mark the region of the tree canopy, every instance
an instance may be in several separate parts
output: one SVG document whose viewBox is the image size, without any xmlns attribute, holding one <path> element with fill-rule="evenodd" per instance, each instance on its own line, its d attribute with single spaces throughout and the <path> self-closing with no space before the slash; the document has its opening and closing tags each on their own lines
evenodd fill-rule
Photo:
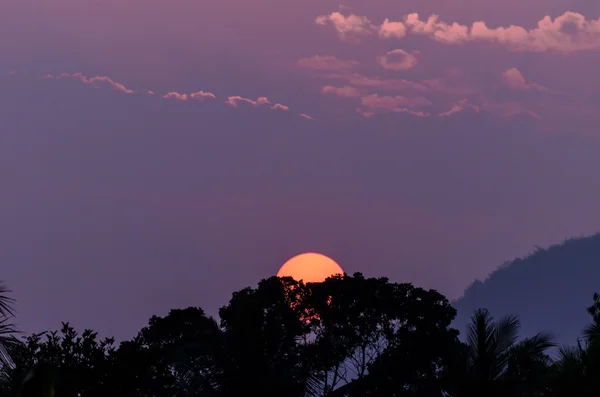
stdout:
<svg viewBox="0 0 600 397">
<path fill-rule="evenodd" d="M 66 322 L 58 331 L 17 338 L 11 323 L 13 312 L 6 288 L 0 294 L 0 317 L 8 332 L 0 335 L 0 344 L 3 354 L 0 396 L 40 397 L 103 396 L 129 397 L 198 396 L 230 397 L 245 395 L 304 397 L 420 397 L 439 396 L 462 397 L 557 397 L 598 395 L 600 367 L 600 296 L 596 295 L 588 311 L 592 319 L 578 343 L 572 347 L 561 347 L 557 359 L 549 357 L 548 349 L 555 346 L 552 336 L 542 332 L 528 338 L 519 337 L 520 320 L 513 316 L 496 319 L 485 309 L 475 310 L 462 343 L 457 330 L 450 327 L 457 312 L 438 291 L 419 288 L 407 283 L 394 283 L 385 278 L 367 278 L 358 274 L 333 276 L 321 283 L 304 283 L 288 278 L 273 277 L 233 293 L 229 302 L 219 310 L 219 320 L 210 317 L 199 307 L 173 309 L 165 317 L 153 316 L 134 338 L 117 344 L 110 338 L 100 340 L 93 330 L 77 331 Z"/>
</svg>

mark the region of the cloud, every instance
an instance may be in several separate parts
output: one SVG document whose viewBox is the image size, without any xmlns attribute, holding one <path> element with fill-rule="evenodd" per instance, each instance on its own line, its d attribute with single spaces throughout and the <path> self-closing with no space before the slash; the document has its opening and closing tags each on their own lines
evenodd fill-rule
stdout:
<svg viewBox="0 0 600 397">
<path fill-rule="evenodd" d="M 307 114 L 301 113 L 300 116 L 304 118 L 310 120 L 314 120 L 312 121 L 316 120 L 311 116 Z"/>
<path fill-rule="evenodd" d="M 400 93 L 406 96 L 415 96 L 427 94 L 447 98 L 453 101 L 474 95 L 481 91 L 482 88 L 473 83 L 468 81 L 463 73 L 448 71 L 440 77 L 427 79 L 419 81 L 414 81 L 403 79 L 388 79 L 377 76 L 351 73 L 326 74 L 319 77 L 326 80 L 341 80 L 345 82 L 345 86 L 354 87 L 364 91 L 394 93 Z M 329 93 L 333 93 L 333 88 L 328 88 Z M 327 84 L 326 86 L 332 87 L 334 84 Z"/>
<path fill-rule="evenodd" d="M 258 107 L 262 105 L 273 105 L 269 107 L 272 110 L 288 111 L 290 110 L 289 106 L 279 103 L 272 104 L 272 102 L 266 97 L 259 97 L 255 100 L 251 100 L 251 99 L 239 96 L 229 96 L 226 101 L 227 104 L 233 107 L 237 107 L 240 102 L 244 102 L 249 104 L 255 107 Z"/>
<path fill-rule="evenodd" d="M 510 50 L 517 51 L 543 52 L 548 51 L 568 52 L 600 49 L 600 18 L 587 20 L 585 16 L 579 13 L 567 11 L 554 19 L 547 15 L 537 22 L 537 27 L 530 29 L 516 25 L 502 26 L 490 28 L 484 21 L 476 21 L 469 26 L 456 22 L 448 23 L 440 20 L 438 15 L 431 15 L 426 20 L 421 20 L 418 13 L 412 13 L 405 16 L 402 21 L 390 21 L 387 17 L 377 29 L 366 17 L 352 14 L 347 17 L 338 12 L 317 18 L 317 23 L 324 25 L 329 20 L 342 39 L 350 34 L 366 36 L 376 29 L 381 38 L 388 39 L 393 38 L 400 39 L 409 34 L 426 36 L 441 43 L 453 45 L 479 41 L 484 41 L 501 44 Z"/>
<path fill-rule="evenodd" d="M 334 56 L 317 56 L 312 57 L 300 59 L 297 63 L 298 67 L 306 69 L 318 70 L 341 71 L 353 69 L 359 65 L 359 62 L 351 60 L 344 60 L 337 58 Z"/>
<path fill-rule="evenodd" d="M 108 77 L 104 76 L 87 77 L 81 73 L 70 74 L 68 73 L 63 73 L 58 75 L 45 74 L 45 78 L 58 80 L 71 77 L 76 78 L 87 84 L 97 86 L 97 84 L 103 82 L 122 92 L 129 93 L 134 93 L 122 84 L 115 81 Z M 267 97 L 261 96 L 254 100 L 240 96 L 228 96 L 225 103 L 234 108 L 237 108 L 240 102 L 247 103 L 255 107 L 264 106 L 268 105 L 271 110 L 287 112 L 290 111 L 290 107 L 281 103 L 272 103 Z M 170 91 L 160 97 L 167 100 L 184 101 L 188 101 L 192 100 L 203 101 L 207 99 L 216 99 L 216 95 L 210 92 L 202 90 L 190 93 L 186 93 L 174 91 Z M 145 90 L 146 95 L 156 95 L 155 91 L 151 90 Z M 312 117 L 305 114 L 300 114 L 302 117 L 314 120 Z"/>
<path fill-rule="evenodd" d="M 401 49 L 393 49 L 395 50 L 388 51 L 385 55 L 378 58 L 380 64 L 383 68 L 387 70 L 402 71 L 410 69 L 414 67 L 417 63 L 417 59 L 415 55 L 420 53 L 417 51 L 412 52 L 414 53 L 409 53 Z"/>
<path fill-rule="evenodd" d="M 203 100 L 207 98 L 216 99 L 216 97 L 213 93 L 207 92 L 201 90 L 190 94 L 190 98 L 199 100 Z"/>
<path fill-rule="evenodd" d="M 347 83 L 342 85 L 326 84 L 321 89 L 322 94 L 346 98 L 359 98 L 359 106 L 357 112 L 368 118 L 381 113 L 405 113 L 420 117 L 446 117 L 464 112 L 475 113 L 483 112 L 495 118 L 503 119 L 524 115 L 540 120 L 550 112 L 560 112 L 568 105 L 559 102 L 564 98 L 558 95 L 550 96 L 546 94 L 550 92 L 546 87 L 526 80 L 518 69 L 511 68 L 497 75 L 493 80 L 473 78 L 465 73 L 455 69 L 448 70 L 440 77 L 416 81 L 400 79 L 387 79 L 355 73 L 326 74 L 320 77 L 331 80 L 341 80 Z"/>
<path fill-rule="evenodd" d="M 480 109 L 477 105 L 473 105 L 469 103 L 466 99 L 462 99 L 455 103 L 450 110 L 438 114 L 438 116 L 442 117 L 446 117 L 454 114 L 463 112 L 464 111 L 469 109 L 473 110 L 477 113 L 479 113 Z"/>
<path fill-rule="evenodd" d="M 382 24 L 379 29 L 379 36 L 383 38 L 403 38 L 406 34 L 406 26 L 401 22 L 392 22 L 386 18 Z"/>
<path fill-rule="evenodd" d="M 539 114 L 533 111 L 526 108 L 524 104 L 516 102 L 487 102 L 482 105 L 482 109 L 487 112 L 502 118 L 510 118 L 521 115 L 526 115 L 538 120 L 541 120 L 542 118 Z"/>
<path fill-rule="evenodd" d="M 322 88 L 322 93 L 327 94 L 334 95 L 342 97 L 351 98 L 359 97 L 361 95 L 360 91 L 356 88 L 348 85 L 342 87 L 338 87 L 327 85 Z"/>
<path fill-rule="evenodd" d="M 345 40 L 357 41 L 360 36 L 366 36 L 372 34 L 374 29 L 374 25 L 372 25 L 368 18 L 352 14 L 345 16 L 339 12 L 334 12 L 328 15 L 320 15 L 315 20 L 316 25 L 324 25 L 331 24 L 337 32 L 340 39 Z"/>
<path fill-rule="evenodd" d="M 170 92 L 162 96 L 165 99 L 174 99 L 178 100 L 185 101 L 188 99 L 188 94 L 176 92 Z"/>
<path fill-rule="evenodd" d="M 414 111 L 409 108 L 421 107 L 431 105 L 431 103 L 428 99 L 421 97 L 411 98 L 403 96 L 380 96 L 377 94 L 372 94 L 361 97 L 360 102 L 367 110 L 362 114 L 370 114 L 392 112 L 404 112 L 419 116 L 426 116 L 429 114 L 419 111 Z"/>
<path fill-rule="evenodd" d="M 241 102 L 245 102 L 251 104 L 251 105 L 256 107 L 260 105 L 269 105 L 272 103 L 265 97 L 259 97 L 255 100 L 252 100 L 244 97 L 238 96 L 229 96 L 226 101 L 227 104 L 233 107 L 237 107 L 238 103 Z"/>
<path fill-rule="evenodd" d="M 350 74 L 332 74 L 321 76 L 327 79 L 345 80 L 352 86 L 370 89 L 379 89 L 383 91 L 401 91 L 410 90 L 418 92 L 424 92 L 428 90 L 428 88 L 422 84 L 402 79 L 386 79 L 376 76 L 372 76 L 355 73 Z"/>
<path fill-rule="evenodd" d="M 105 76 L 100 76 L 88 77 L 80 73 L 68 74 L 70 73 L 62 73 L 58 75 L 47 74 L 43 77 L 51 79 L 76 78 L 83 82 L 83 83 L 91 85 L 97 88 L 99 87 L 98 83 L 106 83 L 114 89 L 131 95 L 134 91 L 124 86 L 123 84 L 116 82 L 110 78 Z"/>
<path fill-rule="evenodd" d="M 289 111 L 290 108 L 288 106 L 280 104 L 281 103 L 277 103 L 271 107 L 272 110 L 276 110 Z"/>
<path fill-rule="evenodd" d="M 186 93 L 172 92 L 166 93 L 168 94 L 163 95 L 163 98 L 168 99 L 174 99 L 178 100 L 185 101 L 189 99 L 203 100 L 209 98 L 215 99 L 217 97 L 213 93 L 207 92 L 201 90 L 201 91 L 196 92 L 188 94 Z"/>
<path fill-rule="evenodd" d="M 515 68 L 510 68 L 504 72 L 502 76 L 504 85 L 510 89 L 515 90 L 533 90 L 542 92 L 546 92 L 549 90 L 545 87 L 534 83 L 527 83 L 525 79 L 519 70 Z"/>
</svg>

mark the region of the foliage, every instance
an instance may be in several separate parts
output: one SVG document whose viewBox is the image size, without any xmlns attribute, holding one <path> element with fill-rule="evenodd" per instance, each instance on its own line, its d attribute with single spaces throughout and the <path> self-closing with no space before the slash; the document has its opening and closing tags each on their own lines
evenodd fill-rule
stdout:
<svg viewBox="0 0 600 397">
<path fill-rule="evenodd" d="M 65 322 L 60 331 L 31 335 L 19 341 L 10 323 L 13 313 L 5 287 L 0 288 L 0 314 L 8 329 L 0 341 L 3 355 L 0 397 L 89 397 L 104 396 L 127 397 L 229 397 L 252 394 L 267 397 L 429 397 L 438 396 L 461 397 L 588 397 L 600 395 L 600 296 L 595 294 L 588 310 L 592 320 L 577 345 L 560 347 L 553 361 L 547 351 L 556 345 L 549 334 L 539 333 L 529 338 L 519 338 L 520 320 L 512 315 L 495 320 L 486 309 L 475 310 L 467 330 L 464 344 L 459 339 L 459 332 L 449 326 L 457 313 L 444 296 L 433 290 L 425 290 L 406 283 L 393 283 L 385 278 L 367 278 L 358 273 L 332 277 L 321 283 L 302 283 L 289 278 L 274 277 L 261 281 L 256 288 L 246 288 L 234 293 L 228 304 L 219 311 L 220 322 L 206 315 L 201 308 L 172 309 L 165 317 L 153 316 L 135 337 L 116 346 L 112 338 L 100 340 L 95 332 L 87 330 L 80 334 Z"/>
</svg>

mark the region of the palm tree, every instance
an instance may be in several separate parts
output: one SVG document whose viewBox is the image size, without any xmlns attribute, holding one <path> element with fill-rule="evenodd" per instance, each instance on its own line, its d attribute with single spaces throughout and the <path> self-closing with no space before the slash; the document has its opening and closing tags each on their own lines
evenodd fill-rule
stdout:
<svg viewBox="0 0 600 397">
<path fill-rule="evenodd" d="M 560 397 L 575 396 L 587 397 L 588 396 L 596 396 L 600 387 L 599 374 L 600 376 L 600 295 L 596 293 L 592 296 L 594 302 L 587 310 L 592 318 L 592 322 L 586 326 L 582 333 L 583 341 L 577 340 L 577 346 L 561 347 L 557 358 L 552 369 L 552 376 L 550 377 L 552 396 Z"/>
<path fill-rule="evenodd" d="M 14 364 L 11 358 L 11 352 L 19 343 L 15 336 L 17 330 L 12 321 L 14 317 L 14 308 L 13 310 L 14 299 L 7 295 L 11 292 L 3 282 L 0 282 L 0 389 L 6 390 L 13 380 L 12 373 L 14 368 Z"/>
<path fill-rule="evenodd" d="M 6 285 L 0 281 L 0 365 L 4 366 L 4 364 L 10 361 L 9 352 L 11 348 L 17 341 L 14 335 L 18 332 L 12 321 L 14 314 L 13 305 L 15 300 L 7 295 L 7 294 L 11 292 Z"/>
<path fill-rule="evenodd" d="M 600 338 L 600 296 L 598 293 L 594 293 L 593 298 L 594 303 L 589 307 L 587 309 L 588 314 L 592 317 L 592 321 L 583 331 L 583 335 L 585 339 L 588 343 L 596 343 Z"/>
<path fill-rule="evenodd" d="M 585 348 L 578 342 L 577 346 L 560 346 L 557 357 L 551 368 L 550 375 L 548 379 L 550 389 L 548 395 L 554 397 L 569 397 L 571 396 L 584 397 L 588 388 L 589 379 L 587 365 L 587 353 Z"/>
<path fill-rule="evenodd" d="M 542 388 L 546 370 L 549 364 L 549 357 L 544 353 L 547 349 L 555 345 L 550 334 L 540 333 L 531 338 L 527 338 L 519 341 L 520 320 L 515 316 L 505 316 L 496 322 L 486 309 L 479 309 L 473 315 L 467 331 L 467 344 L 465 372 L 465 386 L 469 390 L 462 390 L 470 396 L 485 397 L 508 395 L 515 396 L 522 395 L 535 396 L 537 392 L 533 389 Z"/>
</svg>

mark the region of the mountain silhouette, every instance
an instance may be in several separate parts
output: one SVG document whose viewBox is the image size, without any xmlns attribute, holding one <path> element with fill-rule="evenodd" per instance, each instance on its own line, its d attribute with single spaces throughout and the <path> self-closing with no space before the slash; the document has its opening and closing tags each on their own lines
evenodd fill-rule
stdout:
<svg viewBox="0 0 600 397">
<path fill-rule="evenodd" d="M 522 327 L 522 335 L 531 336 L 539 332 L 551 332 L 560 344 L 576 344 L 584 327 L 592 320 L 586 310 L 592 303 L 593 292 L 600 292 L 600 233 L 593 236 L 569 239 L 561 244 L 554 245 L 546 249 L 538 248 L 526 257 L 507 262 L 496 270 L 484 281 L 476 280 L 466 289 L 463 296 L 453 303 L 458 312 L 453 324 L 461 333 L 461 340 L 465 335 L 467 324 L 475 309 L 487 308 L 496 319 L 508 314 L 519 315 Z"/>
</svg>

